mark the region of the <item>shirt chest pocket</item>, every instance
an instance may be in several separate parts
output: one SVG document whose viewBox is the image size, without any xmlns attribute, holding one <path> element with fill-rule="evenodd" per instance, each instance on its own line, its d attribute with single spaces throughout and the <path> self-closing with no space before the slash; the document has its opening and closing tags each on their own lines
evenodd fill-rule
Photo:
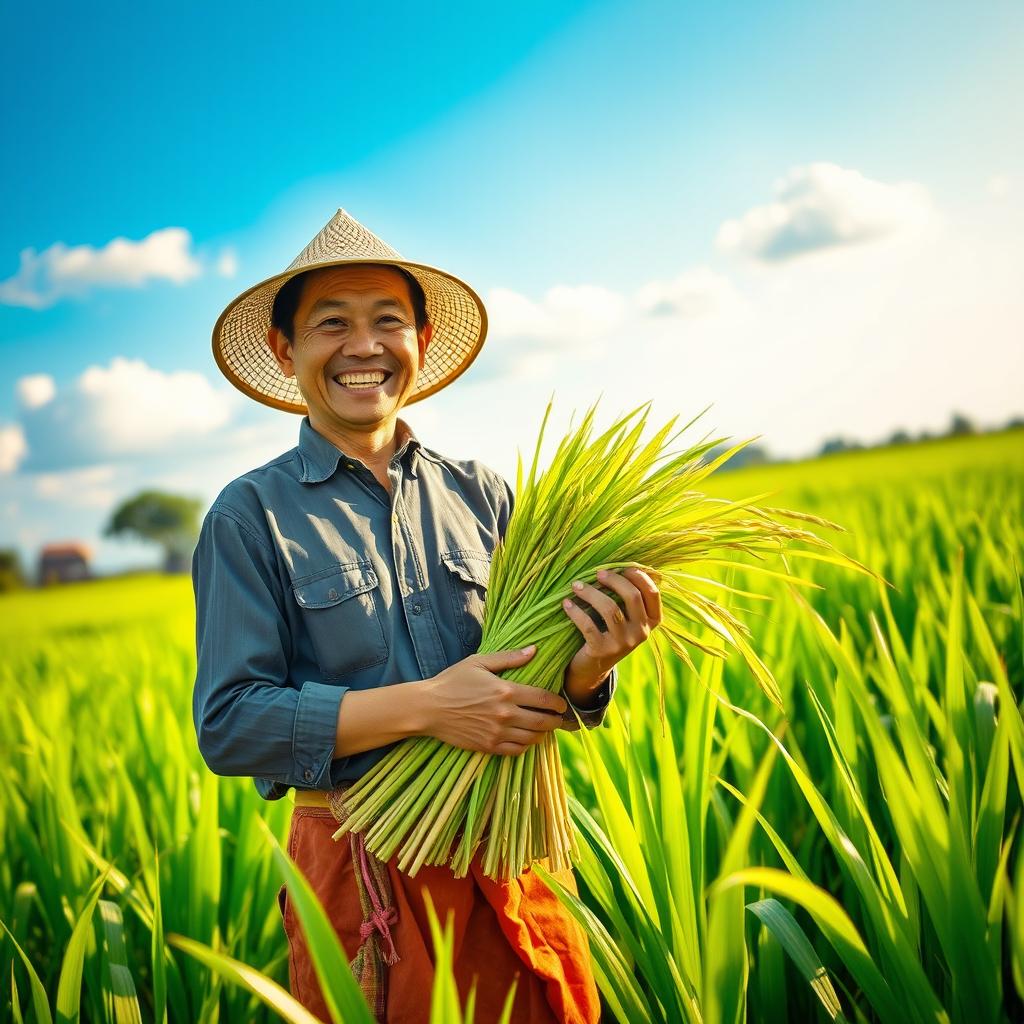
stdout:
<svg viewBox="0 0 1024 1024">
<path fill-rule="evenodd" d="M 335 566 L 292 582 L 293 597 L 300 608 L 321 670 L 326 678 L 334 678 L 384 662 L 388 656 L 388 647 L 378 607 L 381 598 L 378 578 L 368 559 Z"/>
<path fill-rule="evenodd" d="M 454 549 L 441 554 L 441 559 L 448 571 L 446 575 L 453 614 L 461 642 L 468 653 L 475 653 L 480 645 L 490 567 L 490 557 L 486 552 L 461 549 Z"/>
</svg>

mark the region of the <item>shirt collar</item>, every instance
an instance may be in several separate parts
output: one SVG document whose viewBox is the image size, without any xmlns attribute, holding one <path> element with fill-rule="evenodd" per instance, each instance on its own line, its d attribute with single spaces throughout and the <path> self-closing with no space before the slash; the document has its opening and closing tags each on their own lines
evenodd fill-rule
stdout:
<svg viewBox="0 0 1024 1024">
<path fill-rule="evenodd" d="M 312 426 L 307 415 L 303 417 L 300 426 L 298 448 L 302 466 L 300 482 L 314 484 L 328 480 L 337 470 L 339 461 L 343 459 L 362 468 L 368 468 L 356 457 L 348 454 L 315 430 Z M 424 449 L 408 424 L 402 418 L 397 418 L 395 430 L 396 456 L 404 462 L 410 477 L 417 478 L 416 455 Z"/>
</svg>

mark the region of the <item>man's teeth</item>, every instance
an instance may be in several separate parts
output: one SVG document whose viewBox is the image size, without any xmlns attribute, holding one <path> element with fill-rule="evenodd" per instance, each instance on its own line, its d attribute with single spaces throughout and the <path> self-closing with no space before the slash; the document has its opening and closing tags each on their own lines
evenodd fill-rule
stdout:
<svg viewBox="0 0 1024 1024">
<path fill-rule="evenodd" d="M 342 374 L 338 375 L 333 379 L 342 386 L 359 388 L 362 387 L 374 387 L 383 383 L 386 375 L 382 372 Z"/>
</svg>

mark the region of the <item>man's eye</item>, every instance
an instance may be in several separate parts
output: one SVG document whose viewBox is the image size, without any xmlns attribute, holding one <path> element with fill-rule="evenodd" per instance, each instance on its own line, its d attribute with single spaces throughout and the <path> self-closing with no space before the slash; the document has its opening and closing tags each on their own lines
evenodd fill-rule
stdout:
<svg viewBox="0 0 1024 1024">
<path fill-rule="evenodd" d="M 330 326 L 342 325 L 345 323 L 341 318 L 335 317 L 324 319 L 319 326 L 323 327 Z"/>
<path fill-rule="evenodd" d="M 403 323 L 399 317 L 392 315 L 386 315 L 379 318 L 379 322 L 384 323 L 388 322 L 395 323 Z"/>
</svg>

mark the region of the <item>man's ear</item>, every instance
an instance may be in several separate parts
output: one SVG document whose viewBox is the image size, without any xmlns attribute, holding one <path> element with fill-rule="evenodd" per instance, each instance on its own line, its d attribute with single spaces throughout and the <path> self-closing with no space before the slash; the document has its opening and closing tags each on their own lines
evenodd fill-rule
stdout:
<svg viewBox="0 0 1024 1024">
<path fill-rule="evenodd" d="M 268 328 L 267 343 L 285 377 L 293 377 L 295 372 L 291 356 L 292 344 L 277 327 Z"/>
<path fill-rule="evenodd" d="M 423 330 L 418 334 L 419 348 L 419 370 L 422 371 L 425 363 L 425 355 L 433 336 L 433 325 L 428 321 L 424 326 Z"/>
</svg>

